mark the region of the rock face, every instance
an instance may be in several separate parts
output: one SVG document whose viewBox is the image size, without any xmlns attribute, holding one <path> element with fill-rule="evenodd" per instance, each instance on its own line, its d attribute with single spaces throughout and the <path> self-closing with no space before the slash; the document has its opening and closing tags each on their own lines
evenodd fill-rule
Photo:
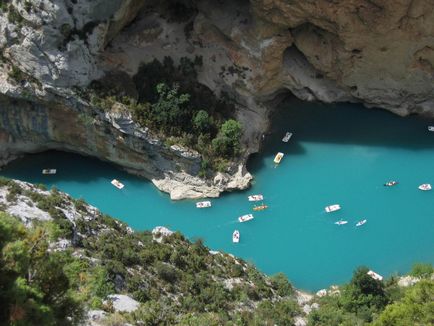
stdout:
<svg viewBox="0 0 434 326">
<path fill-rule="evenodd" d="M 109 112 L 92 111 L 85 105 L 71 99 L 69 107 L 56 102 L 46 103 L 37 103 L 0 96 L 0 136 L 1 142 L 0 160 L 4 162 L 23 153 L 39 152 L 52 149 L 72 151 L 85 155 L 91 155 L 118 164 L 133 173 L 146 177 L 162 190 L 170 193 L 172 199 L 211 197 L 217 197 L 223 191 L 247 187 L 251 178 L 250 174 L 240 172 L 238 185 L 234 185 L 234 179 L 229 175 L 225 175 L 220 179 L 213 181 L 206 180 L 196 177 L 200 168 L 201 156 L 196 152 L 177 146 L 167 146 L 147 129 L 142 129 L 132 121 L 129 112 L 121 107 L 114 108 Z"/>
<path fill-rule="evenodd" d="M 244 126 L 243 145 L 245 159 L 259 148 L 262 133 L 268 128 L 269 101 L 289 93 L 306 100 L 361 102 L 369 107 L 381 107 L 401 115 L 413 113 L 434 117 L 434 6 L 432 0 L 341 0 L 295 1 L 279 0 L 223 1 L 201 0 L 196 1 L 86 0 L 37 0 L 29 2 L 11 0 L 0 12 L 0 52 L 4 62 L 0 67 L 0 92 L 6 96 L 1 99 L 1 158 L 5 162 L 17 154 L 54 148 L 68 150 L 94 156 L 113 162 L 153 180 L 159 188 L 170 193 L 173 199 L 218 196 L 221 191 L 247 188 L 251 177 L 242 166 L 228 174 L 217 175 L 211 182 L 197 178 L 201 156 L 179 148 L 165 148 L 162 142 L 136 126 L 127 115 L 97 113 L 86 103 L 81 102 L 71 89 L 76 86 L 84 87 L 94 79 L 114 72 L 133 77 L 141 63 L 170 56 L 177 62 L 182 57 L 202 56 L 203 64 L 197 80 L 217 93 L 225 91 L 238 103 L 236 115 Z"/>
</svg>

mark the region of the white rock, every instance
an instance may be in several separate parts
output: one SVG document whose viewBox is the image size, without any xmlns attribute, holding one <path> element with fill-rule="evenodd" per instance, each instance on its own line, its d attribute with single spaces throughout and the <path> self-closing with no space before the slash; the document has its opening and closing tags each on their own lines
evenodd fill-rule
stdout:
<svg viewBox="0 0 434 326">
<path fill-rule="evenodd" d="M 159 242 L 161 242 L 164 237 L 170 236 L 174 232 L 163 226 L 157 226 L 152 230 L 153 240 Z"/>
<path fill-rule="evenodd" d="M 107 313 L 105 311 L 101 310 L 91 310 L 89 311 L 88 312 L 88 317 L 91 322 L 94 321 L 96 322 L 99 321 L 107 315 Z"/>
<path fill-rule="evenodd" d="M 326 295 L 327 295 L 327 291 L 326 289 L 322 289 L 317 292 L 316 291 L 316 295 L 319 297 L 322 297 Z"/>
<path fill-rule="evenodd" d="M 300 316 L 296 316 L 294 319 L 294 325 L 297 326 L 306 326 L 307 324 L 307 320 L 304 318 Z"/>
<path fill-rule="evenodd" d="M 411 275 L 406 275 L 408 276 L 401 277 L 398 282 L 398 285 L 402 287 L 406 287 L 411 286 L 419 282 L 420 280 L 419 278 L 410 276 Z"/>
<path fill-rule="evenodd" d="M 113 307 L 115 311 L 124 312 L 130 312 L 134 311 L 139 307 L 140 303 L 137 301 L 126 295 L 119 294 L 115 294 L 113 295 L 109 295 L 107 300 L 103 302 L 106 304 L 110 301 L 113 303 Z"/>
</svg>

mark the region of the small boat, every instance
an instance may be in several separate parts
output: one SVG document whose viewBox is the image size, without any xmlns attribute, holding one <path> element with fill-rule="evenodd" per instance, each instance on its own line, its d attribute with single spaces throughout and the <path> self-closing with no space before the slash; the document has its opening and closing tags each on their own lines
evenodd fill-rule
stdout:
<svg viewBox="0 0 434 326">
<path fill-rule="evenodd" d="M 251 201 L 259 201 L 263 200 L 263 196 L 262 194 L 258 194 L 256 195 L 252 195 L 248 196 L 248 200 Z"/>
<path fill-rule="evenodd" d="M 362 220 L 356 223 L 356 227 L 358 227 L 363 225 L 368 221 L 365 219 L 363 220 Z"/>
<path fill-rule="evenodd" d="M 428 126 L 428 131 L 433 132 L 434 132 L 434 126 Z"/>
<path fill-rule="evenodd" d="M 380 281 L 384 280 L 383 279 L 383 276 L 380 275 L 371 270 L 370 270 L 366 273 L 374 279 Z"/>
<path fill-rule="evenodd" d="M 342 220 L 335 222 L 336 225 L 344 225 L 348 223 L 348 221 Z"/>
<path fill-rule="evenodd" d="M 325 211 L 329 213 L 332 212 L 342 209 L 341 208 L 339 204 L 333 204 L 335 205 L 330 205 L 326 207 L 325 206 Z"/>
<path fill-rule="evenodd" d="M 112 185 L 119 189 L 120 189 L 124 188 L 124 184 L 123 184 L 119 181 L 117 179 L 113 179 L 111 182 Z"/>
<path fill-rule="evenodd" d="M 238 218 L 239 222 L 242 222 L 240 223 L 245 222 L 251 220 L 254 218 L 252 214 L 248 214 L 241 216 Z"/>
<path fill-rule="evenodd" d="M 201 202 L 197 202 L 196 205 L 197 208 L 206 208 L 211 207 L 211 201 L 203 201 Z"/>
<path fill-rule="evenodd" d="M 391 180 L 393 181 L 389 181 L 384 184 L 384 186 L 390 187 L 393 186 L 397 185 L 398 183 L 399 182 L 395 181 Z"/>
<path fill-rule="evenodd" d="M 47 175 L 53 175 L 57 173 L 57 170 L 55 169 L 43 169 L 42 172 L 42 174 Z"/>
<path fill-rule="evenodd" d="M 423 191 L 428 191 L 432 189 L 431 185 L 429 184 L 422 184 L 417 188 Z"/>
<path fill-rule="evenodd" d="M 232 238 L 233 243 L 239 243 L 240 237 L 240 232 L 237 230 L 236 229 L 233 233 Z"/>
<path fill-rule="evenodd" d="M 254 211 L 259 211 L 264 210 L 268 208 L 268 206 L 264 204 L 260 204 L 262 205 L 255 205 L 253 208 Z"/>
<path fill-rule="evenodd" d="M 274 163 L 279 164 L 284 155 L 282 152 L 278 152 L 275 157 L 274 159 Z"/>
<path fill-rule="evenodd" d="M 292 136 L 293 134 L 289 132 L 286 132 L 286 133 L 282 140 L 284 142 L 288 142 Z"/>
</svg>

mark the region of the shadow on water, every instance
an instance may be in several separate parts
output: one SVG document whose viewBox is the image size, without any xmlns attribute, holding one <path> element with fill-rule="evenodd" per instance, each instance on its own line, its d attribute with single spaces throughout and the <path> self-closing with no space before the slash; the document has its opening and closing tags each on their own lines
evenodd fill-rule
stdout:
<svg viewBox="0 0 434 326">
<path fill-rule="evenodd" d="M 1 174 L 6 177 L 12 177 L 19 175 L 25 180 L 35 183 L 48 183 L 55 184 L 61 182 L 74 182 L 84 184 L 88 184 L 103 179 L 110 181 L 116 178 L 131 182 L 145 182 L 149 183 L 149 181 L 143 178 L 138 179 L 137 177 L 127 173 L 120 168 L 113 164 L 91 157 L 68 152 L 56 151 L 49 151 L 35 154 L 29 154 L 15 160 L 2 169 Z M 42 175 L 41 170 L 48 168 L 58 169 L 56 175 Z"/>
<path fill-rule="evenodd" d="M 254 173 L 263 167 L 264 163 L 260 158 L 274 155 L 278 152 L 282 152 L 286 155 L 305 155 L 305 150 L 300 142 L 319 143 L 327 143 L 354 146 L 361 145 L 371 147 L 397 147 L 411 151 L 430 149 L 434 147 L 434 134 L 427 131 L 427 126 L 434 124 L 434 120 L 414 116 L 402 117 L 381 109 L 369 109 L 360 104 L 343 103 L 339 104 L 325 104 L 317 102 L 307 102 L 291 97 L 278 105 L 271 117 L 271 130 L 266 134 L 260 154 L 253 154 L 250 158 L 247 166 L 249 171 Z M 281 140 L 287 130 L 294 133 L 290 141 L 291 146 L 285 146 Z"/>
</svg>

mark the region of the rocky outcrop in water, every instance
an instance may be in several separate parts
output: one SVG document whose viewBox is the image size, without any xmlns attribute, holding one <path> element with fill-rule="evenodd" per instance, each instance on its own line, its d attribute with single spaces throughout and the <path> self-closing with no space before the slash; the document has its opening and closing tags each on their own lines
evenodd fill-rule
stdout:
<svg viewBox="0 0 434 326">
<path fill-rule="evenodd" d="M 282 0 L 220 1 L 144 1 L 136 0 L 120 1 L 50 0 L 20 1 L 12 0 L 2 5 L 0 17 L 0 49 L 3 63 L 0 67 L 0 91 L 10 99 L 2 99 L 3 132 L 2 159 L 7 160 L 11 155 L 50 148 L 64 149 L 95 156 L 133 170 L 153 180 L 160 189 L 170 192 L 173 198 L 216 196 L 223 190 L 247 188 L 251 177 L 243 168 L 235 168 L 227 175 L 218 175 L 209 182 L 196 177 L 200 156 L 175 149 L 162 149 L 152 141 L 144 140 L 143 131 L 134 127 L 129 119 L 120 119 L 130 126 L 129 133 L 121 132 L 122 127 L 109 116 L 98 114 L 93 117 L 96 123 L 90 128 L 77 119 L 86 109 L 87 103 L 80 103 L 77 93 L 70 90 L 77 86 L 83 87 L 108 73 L 121 72 L 129 78 L 135 75 L 141 63 L 170 56 L 177 62 L 182 57 L 202 57 L 203 64 L 197 80 L 219 94 L 224 90 L 237 104 L 236 118 L 244 125 L 243 146 L 245 159 L 259 148 L 262 133 L 268 128 L 268 102 L 290 93 L 302 99 L 329 102 L 345 101 L 360 102 L 369 107 L 381 107 L 401 115 L 413 113 L 433 116 L 434 92 L 434 7 L 430 0 L 382 1 L 328 0 L 291 2 Z M 48 129 L 29 123 L 37 110 Z M 6 111 L 12 106 L 21 113 L 14 117 Z M 34 111 L 28 112 L 28 98 Z M 14 123 L 23 129 L 11 127 Z"/>
</svg>

